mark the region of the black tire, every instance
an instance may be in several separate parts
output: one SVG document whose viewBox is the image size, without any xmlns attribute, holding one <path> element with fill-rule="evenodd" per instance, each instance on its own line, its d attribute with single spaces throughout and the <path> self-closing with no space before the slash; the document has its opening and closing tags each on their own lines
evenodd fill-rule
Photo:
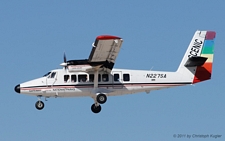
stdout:
<svg viewBox="0 0 225 141">
<path fill-rule="evenodd" d="M 91 107 L 92 112 L 95 113 L 99 113 L 101 110 L 101 106 L 99 105 L 100 106 L 96 106 L 94 103 Z"/>
<path fill-rule="evenodd" d="M 41 110 L 44 108 L 44 103 L 41 101 L 37 101 L 35 104 L 36 109 Z"/>
<path fill-rule="evenodd" d="M 104 104 L 107 100 L 107 96 L 104 94 L 98 94 L 96 98 L 97 102 L 101 104 Z"/>
</svg>

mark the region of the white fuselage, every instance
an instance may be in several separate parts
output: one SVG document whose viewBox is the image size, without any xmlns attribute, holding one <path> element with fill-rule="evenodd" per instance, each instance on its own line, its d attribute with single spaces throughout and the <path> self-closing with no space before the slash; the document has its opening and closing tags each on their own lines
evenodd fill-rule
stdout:
<svg viewBox="0 0 225 141">
<path fill-rule="evenodd" d="M 91 109 L 93 113 L 99 113 L 101 110 L 101 104 L 104 104 L 107 100 L 107 96 L 112 96 L 130 94 L 141 92 L 149 93 L 150 91 L 155 90 L 201 82 L 207 80 L 211 79 L 213 57 L 214 41 L 216 33 L 213 31 L 196 31 L 176 72 L 138 70 L 118 69 L 113 69 L 116 59 L 123 41 L 120 37 L 108 35 L 104 35 L 98 36 L 93 44 L 93 47 L 88 59 L 78 60 L 71 60 L 67 61 L 64 53 L 64 62 L 60 64 L 64 69 L 57 69 L 52 71 L 40 78 L 25 82 L 15 86 L 15 92 L 32 95 L 38 97 L 38 101 L 35 103 L 35 107 L 39 110 L 44 109 L 44 104 L 41 100 L 41 97 L 49 98 L 50 97 L 79 97 L 86 96 L 94 98 L 94 104 L 92 104 Z"/>
<path fill-rule="evenodd" d="M 111 73 L 101 72 L 101 70 L 98 74 L 98 84 L 94 86 L 94 72 L 70 72 L 64 69 L 56 69 L 58 70 L 53 70 L 47 76 L 36 79 L 20 84 L 20 93 L 32 95 L 36 96 L 51 97 L 77 97 L 86 96 L 95 97 L 97 93 L 103 93 L 109 96 L 122 95 L 127 94 L 131 94 L 139 92 L 144 92 L 148 93 L 152 90 L 154 90 L 190 84 L 193 76 L 191 73 L 184 76 L 184 74 L 180 72 L 151 71 L 136 70 L 116 69 L 112 69 Z M 185 78 L 189 77 L 189 79 Z"/>
</svg>

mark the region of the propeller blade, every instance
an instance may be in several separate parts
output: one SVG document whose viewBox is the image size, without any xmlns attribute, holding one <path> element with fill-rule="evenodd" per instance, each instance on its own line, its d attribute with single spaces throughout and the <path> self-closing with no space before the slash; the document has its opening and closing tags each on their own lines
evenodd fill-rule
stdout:
<svg viewBox="0 0 225 141">
<path fill-rule="evenodd" d="M 64 62 L 65 64 L 67 61 L 65 51 L 64 53 L 64 58 L 63 56 Z"/>
<path fill-rule="evenodd" d="M 67 61 L 65 52 L 64 51 L 64 56 L 63 57 L 64 63 L 61 64 L 61 66 L 63 66 L 65 70 L 69 68 L 67 66 Z"/>
</svg>

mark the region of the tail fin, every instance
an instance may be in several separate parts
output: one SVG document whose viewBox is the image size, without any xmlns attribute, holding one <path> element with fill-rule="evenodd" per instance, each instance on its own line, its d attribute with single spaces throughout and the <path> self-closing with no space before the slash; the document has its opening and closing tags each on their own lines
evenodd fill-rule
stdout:
<svg viewBox="0 0 225 141">
<path fill-rule="evenodd" d="M 196 31 L 192 39 L 184 56 L 177 71 L 183 74 L 185 74 L 183 79 L 187 79 L 192 81 L 192 83 L 197 83 L 202 81 L 207 80 L 211 78 L 212 69 L 213 57 L 214 45 L 214 41 L 216 33 L 213 31 Z"/>
</svg>

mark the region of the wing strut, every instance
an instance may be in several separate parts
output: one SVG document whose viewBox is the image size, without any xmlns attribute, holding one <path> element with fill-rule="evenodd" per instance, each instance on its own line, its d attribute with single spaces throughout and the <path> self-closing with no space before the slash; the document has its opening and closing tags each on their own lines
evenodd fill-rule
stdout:
<svg viewBox="0 0 225 141">
<path fill-rule="evenodd" d="M 98 76 L 99 70 L 97 70 L 99 69 L 95 70 L 94 77 L 94 89 L 97 88 L 98 88 Z"/>
</svg>

